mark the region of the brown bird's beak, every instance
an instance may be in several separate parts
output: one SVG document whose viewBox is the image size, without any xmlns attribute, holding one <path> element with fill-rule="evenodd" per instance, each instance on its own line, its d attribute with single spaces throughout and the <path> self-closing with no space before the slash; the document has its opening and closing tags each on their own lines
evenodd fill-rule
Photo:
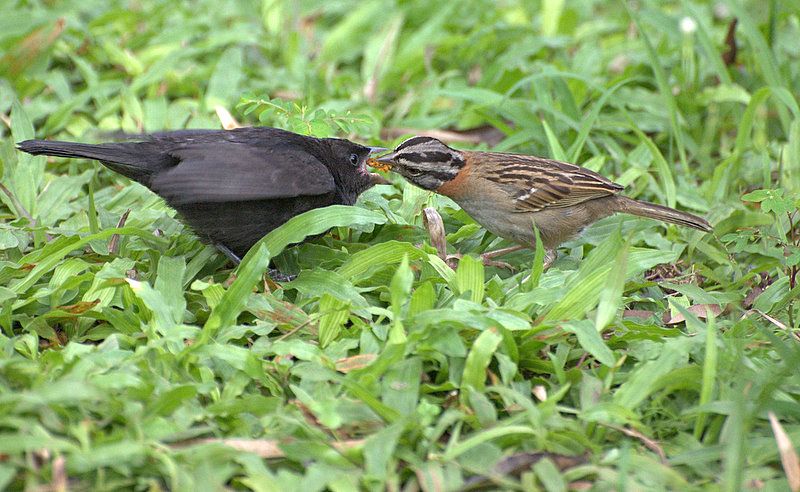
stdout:
<svg viewBox="0 0 800 492">
<path fill-rule="evenodd" d="M 367 164 L 372 167 L 384 171 L 390 171 L 394 163 L 394 153 L 392 153 L 376 158 L 368 158 Z"/>
<path fill-rule="evenodd" d="M 369 173 L 370 181 L 371 185 L 382 184 L 390 184 L 390 182 L 380 175 L 375 173 Z M 376 165 L 378 159 L 371 157 L 369 157 L 366 162 L 367 165 L 371 167 L 377 168 L 381 170 L 389 170 L 381 165 Z M 389 150 L 389 149 L 381 147 L 369 147 L 369 155 L 385 152 Z"/>
</svg>

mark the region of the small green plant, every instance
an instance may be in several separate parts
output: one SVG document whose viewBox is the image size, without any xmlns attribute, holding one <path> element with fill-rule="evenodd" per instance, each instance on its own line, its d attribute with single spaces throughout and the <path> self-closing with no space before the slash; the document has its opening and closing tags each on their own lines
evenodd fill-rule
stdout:
<svg viewBox="0 0 800 492">
<path fill-rule="evenodd" d="M 264 98 L 249 94 L 244 96 L 236 107 L 246 116 L 254 113 L 260 123 L 274 126 L 298 133 L 320 137 L 330 137 L 345 134 L 349 135 L 370 136 L 376 135 L 379 124 L 375 117 L 362 113 L 353 113 L 349 111 L 340 114 L 335 111 L 321 108 L 314 108 L 295 102 L 277 98 Z"/>
<path fill-rule="evenodd" d="M 781 188 L 774 189 L 758 189 L 746 194 L 741 199 L 746 202 L 759 203 L 761 212 L 772 219 L 769 224 L 754 229 L 749 236 L 730 234 L 730 238 L 735 240 L 733 251 L 737 253 L 754 250 L 750 248 L 752 241 L 759 240 L 760 253 L 775 260 L 780 274 L 758 299 L 764 298 L 759 307 L 774 311 L 779 307 L 785 306 L 790 326 L 795 327 L 795 317 L 793 307 L 797 282 L 798 267 L 800 263 L 800 238 L 798 210 L 800 206 L 800 196 L 787 192 Z"/>
</svg>

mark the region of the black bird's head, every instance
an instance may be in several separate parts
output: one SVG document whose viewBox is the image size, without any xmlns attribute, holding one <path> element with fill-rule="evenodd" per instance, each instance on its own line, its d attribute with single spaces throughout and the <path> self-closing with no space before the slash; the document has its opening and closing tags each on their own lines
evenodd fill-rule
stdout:
<svg viewBox="0 0 800 492">
<path fill-rule="evenodd" d="M 370 173 L 367 167 L 367 162 L 371 153 L 384 152 L 386 148 L 363 146 L 345 139 L 327 138 L 322 140 L 328 148 L 329 152 L 325 162 L 339 188 L 346 193 L 358 195 L 374 184 L 377 176 Z"/>
<path fill-rule="evenodd" d="M 443 185 L 456 177 L 465 164 L 464 158 L 461 152 L 451 148 L 439 140 L 431 137 L 415 136 L 405 141 L 395 148 L 393 152 L 379 158 L 370 160 L 370 165 L 379 169 L 395 171 L 403 176 L 414 185 L 427 190 L 435 191 Z"/>
</svg>

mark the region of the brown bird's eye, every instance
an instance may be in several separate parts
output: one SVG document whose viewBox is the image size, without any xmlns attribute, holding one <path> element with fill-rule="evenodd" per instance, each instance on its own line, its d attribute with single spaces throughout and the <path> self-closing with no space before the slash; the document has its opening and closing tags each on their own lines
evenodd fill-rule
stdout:
<svg viewBox="0 0 800 492">
<path fill-rule="evenodd" d="M 356 166 L 358 165 L 360 160 L 358 155 L 354 153 L 352 155 L 351 153 L 349 159 L 350 163 L 354 166 Z"/>
</svg>

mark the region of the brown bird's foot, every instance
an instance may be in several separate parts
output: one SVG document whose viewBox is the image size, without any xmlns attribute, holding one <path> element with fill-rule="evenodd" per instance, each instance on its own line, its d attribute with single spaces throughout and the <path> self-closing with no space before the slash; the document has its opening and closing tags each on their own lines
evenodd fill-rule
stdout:
<svg viewBox="0 0 800 492">
<path fill-rule="evenodd" d="M 507 269 L 514 272 L 517 269 L 508 263 L 500 261 L 495 261 L 494 258 L 513 252 L 517 251 L 525 247 L 521 245 L 517 245 L 483 253 L 481 256 L 484 265 Z"/>
<path fill-rule="evenodd" d="M 481 254 L 482 262 L 484 266 L 494 267 L 507 269 L 512 272 L 516 270 L 516 268 L 508 263 L 500 261 L 493 260 L 491 256 L 487 256 L 494 252 L 492 252 Z M 447 255 L 444 261 L 453 269 L 457 268 L 458 261 L 462 258 L 463 254 L 459 253 Z"/>
<path fill-rule="evenodd" d="M 557 251 L 554 249 L 546 249 L 544 254 L 543 263 L 543 272 L 550 268 L 557 258 Z"/>
<path fill-rule="evenodd" d="M 482 261 L 485 266 L 487 266 L 506 269 L 512 272 L 516 271 L 516 268 L 507 262 L 492 260 L 484 255 L 486 254 L 481 254 Z"/>
</svg>

